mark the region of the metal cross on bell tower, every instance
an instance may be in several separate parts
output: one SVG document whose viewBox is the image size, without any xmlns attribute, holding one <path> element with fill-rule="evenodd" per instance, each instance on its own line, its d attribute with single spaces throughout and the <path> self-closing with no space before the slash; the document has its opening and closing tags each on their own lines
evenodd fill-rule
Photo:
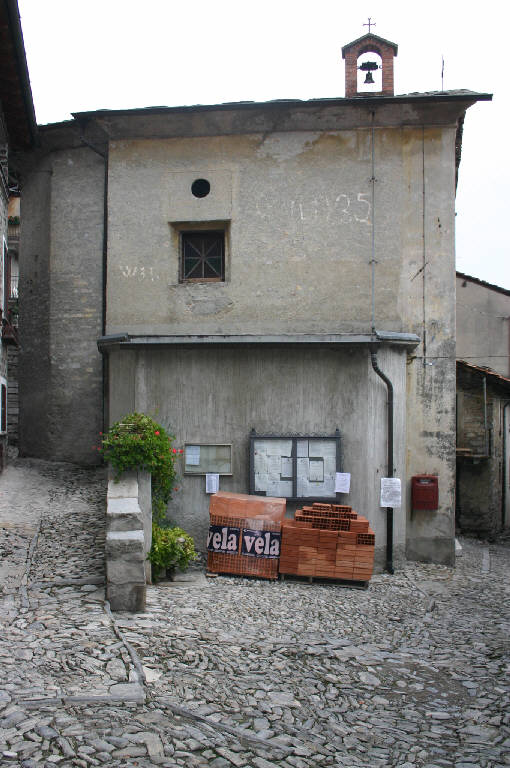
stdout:
<svg viewBox="0 0 510 768">
<path fill-rule="evenodd" d="M 376 23 L 371 21 L 371 17 L 368 17 L 368 22 L 363 24 L 363 26 L 368 26 L 368 33 L 370 34 L 372 25 L 373 26 L 376 26 Z"/>
</svg>

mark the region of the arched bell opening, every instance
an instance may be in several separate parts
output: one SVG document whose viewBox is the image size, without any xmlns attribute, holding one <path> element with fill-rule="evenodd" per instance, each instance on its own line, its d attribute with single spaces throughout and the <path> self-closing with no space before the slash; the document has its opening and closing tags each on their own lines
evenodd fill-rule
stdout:
<svg viewBox="0 0 510 768">
<path fill-rule="evenodd" d="M 365 51 L 357 58 L 357 92 L 361 93 L 382 92 L 382 59 L 380 55 L 374 51 Z"/>
</svg>

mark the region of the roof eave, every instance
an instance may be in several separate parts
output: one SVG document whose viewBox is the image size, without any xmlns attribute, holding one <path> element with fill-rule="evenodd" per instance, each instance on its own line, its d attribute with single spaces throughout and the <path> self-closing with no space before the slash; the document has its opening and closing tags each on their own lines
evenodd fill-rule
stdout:
<svg viewBox="0 0 510 768">
<path fill-rule="evenodd" d="M 72 113 L 73 118 L 79 120 L 97 118 L 104 116 L 126 116 L 140 114 L 148 115 L 181 112 L 195 112 L 241 110 L 252 110 L 264 108 L 279 108 L 283 106 L 304 108 L 308 107 L 346 105 L 357 105 L 361 103 L 369 105 L 400 103 L 459 102 L 466 102 L 466 107 L 479 101 L 492 101 L 492 93 L 480 93 L 466 90 L 464 91 L 451 91 L 395 95 L 391 96 L 373 94 L 348 98 L 340 97 L 312 99 L 308 100 L 290 99 L 280 99 L 263 102 L 230 102 L 218 104 L 167 106 L 160 106 L 114 110 L 102 109 L 91 111 Z"/>
</svg>

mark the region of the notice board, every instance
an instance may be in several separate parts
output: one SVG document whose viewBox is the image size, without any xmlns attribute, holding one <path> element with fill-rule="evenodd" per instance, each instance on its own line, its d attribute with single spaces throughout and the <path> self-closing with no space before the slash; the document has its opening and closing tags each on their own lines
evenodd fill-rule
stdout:
<svg viewBox="0 0 510 768">
<path fill-rule="evenodd" d="M 232 475 L 232 444 L 223 444 L 185 443 L 184 454 L 184 473 L 187 475 L 213 474 L 227 475 Z"/>
<path fill-rule="evenodd" d="M 278 497 L 283 497 L 290 501 L 303 502 L 310 499 L 322 499 L 326 501 L 337 501 L 339 497 L 335 492 L 335 474 L 342 471 L 341 435 L 338 427 L 332 435 L 269 435 L 257 434 L 254 429 L 250 434 L 250 494 Z"/>
</svg>

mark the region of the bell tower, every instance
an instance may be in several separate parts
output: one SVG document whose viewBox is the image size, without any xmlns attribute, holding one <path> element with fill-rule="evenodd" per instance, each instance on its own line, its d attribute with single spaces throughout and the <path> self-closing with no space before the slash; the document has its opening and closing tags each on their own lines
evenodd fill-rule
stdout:
<svg viewBox="0 0 510 768">
<path fill-rule="evenodd" d="M 342 47 L 342 56 L 345 61 L 345 97 L 349 98 L 361 96 L 370 96 L 377 95 L 390 96 L 394 95 L 394 73 L 393 60 L 399 50 L 397 45 L 372 33 L 370 27 L 374 25 L 369 18 L 369 31 L 370 32 Z M 377 71 L 381 70 L 381 84 L 379 90 L 365 89 L 358 85 L 358 71 L 366 73 L 364 84 L 370 85 L 374 83 L 373 73 Z M 367 53 L 376 54 L 380 59 L 380 63 L 368 60 L 360 62 L 360 58 Z"/>
</svg>

